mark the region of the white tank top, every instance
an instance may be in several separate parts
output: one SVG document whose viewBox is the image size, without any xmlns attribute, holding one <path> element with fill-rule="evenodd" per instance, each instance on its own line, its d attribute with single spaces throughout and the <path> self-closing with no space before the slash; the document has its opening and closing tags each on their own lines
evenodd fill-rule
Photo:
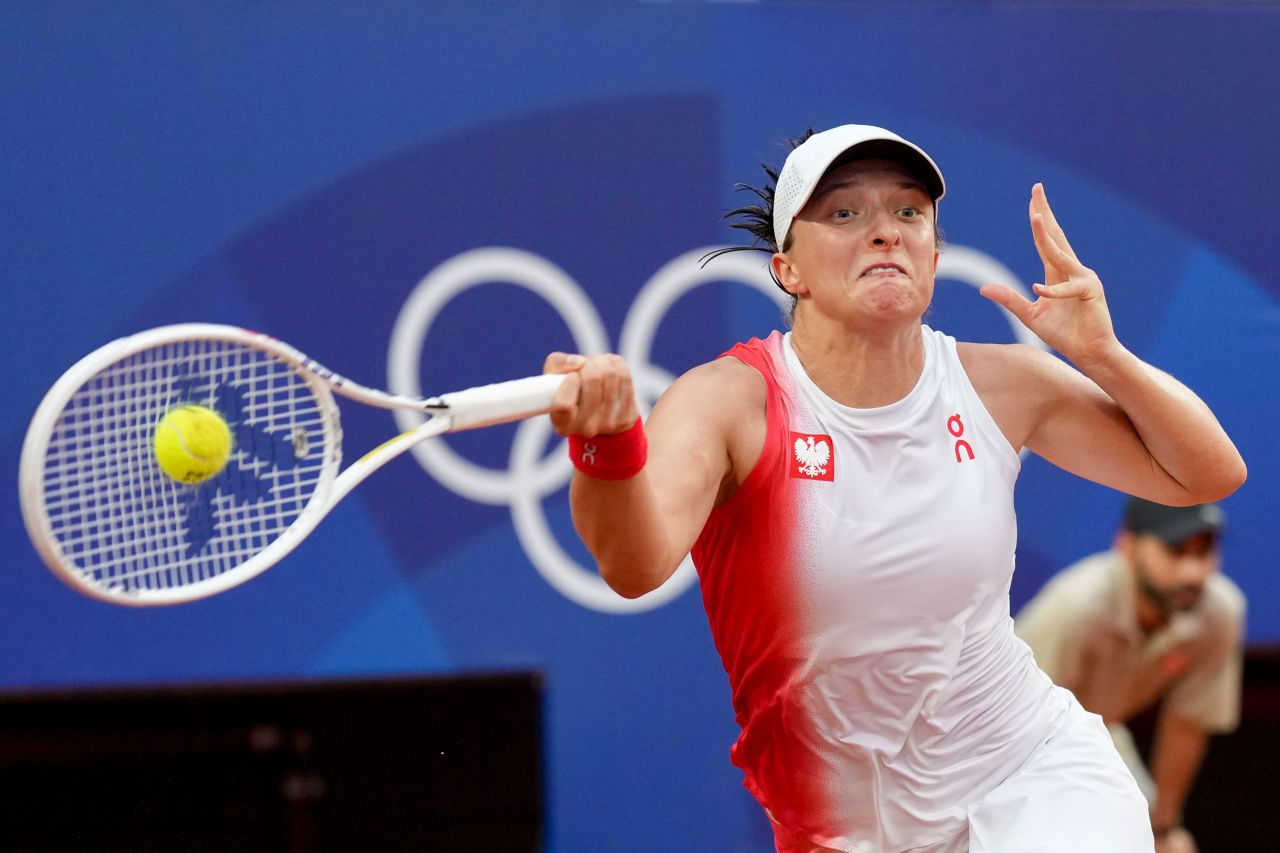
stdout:
<svg viewBox="0 0 1280 853">
<path fill-rule="evenodd" d="M 732 752 L 751 789 L 786 833 L 838 850 L 889 853 L 952 837 L 965 829 L 966 808 L 1011 774 L 1045 738 L 1066 704 L 1013 633 L 1008 601 L 1017 533 L 1012 494 L 1020 462 L 967 379 L 951 338 L 923 326 L 924 368 L 917 384 L 901 401 L 875 409 L 853 409 L 832 401 L 809 379 L 791 347 L 789 334 L 741 345 L 728 352 L 761 372 L 768 387 L 768 431 L 761 458 L 736 494 L 714 511 L 694 550 L 712 632 L 729 676 L 742 734 Z"/>
</svg>

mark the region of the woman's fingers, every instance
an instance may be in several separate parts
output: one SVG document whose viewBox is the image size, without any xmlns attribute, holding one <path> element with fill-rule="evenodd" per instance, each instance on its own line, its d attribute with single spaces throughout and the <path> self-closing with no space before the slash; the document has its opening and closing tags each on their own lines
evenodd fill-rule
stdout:
<svg viewBox="0 0 1280 853">
<path fill-rule="evenodd" d="M 1032 288 L 1036 294 L 1050 299 L 1079 298 L 1085 298 L 1090 296 L 1094 288 L 1090 282 L 1074 279 L 1057 284 L 1050 285 L 1035 283 Z"/>
<path fill-rule="evenodd" d="M 551 352 L 544 361 L 543 374 L 560 374 L 572 372 L 580 369 L 587 362 L 583 355 L 558 352 Z"/>
<path fill-rule="evenodd" d="M 1031 225 L 1034 242 L 1041 259 L 1047 270 L 1052 270 L 1065 279 L 1083 268 L 1075 255 L 1062 248 L 1050 233 L 1050 226 L 1042 214 L 1036 212 L 1031 214 Z"/>
<path fill-rule="evenodd" d="M 629 367 L 620 356 L 609 354 L 586 357 L 572 354 L 550 353 L 544 364 L 544 373 L 569 373 L 553 400 L 551 418 L 557 432 L 563 435 L 576 434 L 586 436 L 620 432 L 632 426 L 638 414 Z"/>
<path fill-rule="evenodd" d="M 1007 286 L 999 284 L 985 284 L 980 289 L 980 294 L 991 301 L 1005 308 L 1025 325 L 1028 323 L 1033 303 Z"/>
<path fill-rule="evenodd" d="M 1051 239 L 1073 260 L 1079 261 L 1064 232 L 1053 213 L 1048 201 L 1046 192 L 1042 183 L 1037 183 L 1032 187 L 1031 208 L 1032 214 L 1038 213 L 1044 218 L 1047 232 Z"/>
<path fill-rule="evenodd" d="M 580 389 L 581 379 L 578 374 L 574 373 L 567 376 L 558 389 L 553 399 L 549 415 L 554 427 L 559 434 L 565 435 L 573 433 L 572 427 L 578 411 L 578 400 Z"/>
</svg>

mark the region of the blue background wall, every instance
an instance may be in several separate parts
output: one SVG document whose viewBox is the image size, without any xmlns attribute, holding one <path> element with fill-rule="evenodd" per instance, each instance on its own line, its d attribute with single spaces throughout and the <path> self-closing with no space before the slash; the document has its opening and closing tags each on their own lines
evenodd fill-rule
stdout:
<svg viewBox="0 0 1280 853">
<path fill-rule="evenodd" d="M 1075 248 L 1105 282 L 1120 336 L 1137 353 L 1189 383 L 1212 405 L 1250 463 L 1250 482 L 1227 502 L 1226 570 L 1250 597 L 1250 642 L 1280 642 L 1280 585 L 1272 568 L 1278 483 L 1280 288 L 1274 261 L 1279 13 L 1273 4 L 773 3 L 437 3 L 17 3 L 0 7 L 0 288 L 0 362 L 10 365 L 0 408 L 0 478 L 15 485 L 21 437 L 41 394 L 78 357 L 114 337 L 158 324 L 201 319 L 262 328 L 363 383 L 386 385 L 394 324 L 418 283 L 441 264 L 475 248 L 511 247 L 552 262 L 580 287 L 614 350 L 640 290 L 673 258 L 735 238 L 717 219 L 740 199 L 730 189 L 783 159 L 782 137 L 850 121 L 885 125 L 926 146 L 949 178 L 940 216 L 950 243 L 1003 265 L 1023 285 L 1041 277 L 1025 218 L 1030 184 L 1043 180 Z M 564 488 L 542 495 L 521 486 L 477 503 L 406 457 L 364 485 L 287 561 L 247 586 L 198 604 L 138 613 L 79 598 L 44 570 L 25 539 L 13 486 L 0 491 L 0 689 L 536 668 L 547 673 L 548 850 L 768 850 L 768 830 L 726 755 L 735 731 L 725 682 L 693 588 L 626 613 L 580 603 L 561 590 L 590 584 L 568 522 Z M 411 366 L 432 392 L 536 372 L 546 351 L 575 347 L 565 318 L 531 291 L 495 280 L 466 291 L 439 312 Z M 1018 495 L 1021 529 L 1015 607 L 1059 566 L 1108 545 L 1122 497 L 1026 457 Z M 681 296 L 664 316 L 651 342 L 655 381 L 713 357 L 735 340 L 778 326 L 776 307 L 744 282 L 763 274 L 763 256 L 752 270 L 726 264 L 723 280 Z M 941 281 L 930 323 L 964 339 L 1014 340 L 1005 319 L 963 281 Z M 511 467 L 514 426 L 449 439 L 461 456 L 502 473 Z M 536 568 L 528 531 L 517 536 L 510 505 L 522 488 L 524 509 L 548 525 L 557 548 Z M 396 428 L 389 414 L 348 408 L 349 446 L 370 447 Z M 540 451 L 546 438 L 529 427 L 520 442 Z M 687 261 L 675 276 L 692 288 Z"/>
</svg>

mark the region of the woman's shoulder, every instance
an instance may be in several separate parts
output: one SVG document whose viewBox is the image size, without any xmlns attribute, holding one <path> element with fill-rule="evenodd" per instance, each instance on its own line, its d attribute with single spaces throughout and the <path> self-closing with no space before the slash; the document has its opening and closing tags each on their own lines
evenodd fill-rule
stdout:
<svg viewBox="0 0 1280 853">
<path fill-rule="evenodd" d="M 722 409 L 729 407 L 762 405 L 767 395 L 766 382 L 758 369 L 730 354 L 718 358 L 692 368 L 676 380 L 668 390 L 697 401 L 707 408 Z"/>
<path fill-rule="evenodd" d="M 970 379 L 977 387 L 980 381 L 990 384 L 1005 384 L 1010 380 L 1056 371 L 1063 366 L 1059 360 L 1045 350 L 1025 344 L 998 344 L 957 341 L 956 346 L 957 354 Z"/>
<path fill-rule="evenodd" d="M 1083 378 L 1073 367 L 1050 351 L 1025 344 L 996 344 L 957 342 L 957 353 L 965 371 L 976 391 L 985 398 L 1005 395 L 1014 397 L 1024 406 L 1052 406 L 1057 401 L 1079 391 Z"/>
<path fill-rule="evenodd" d="M 1063 385 L 1062 373 L 1071 369 L 1049 352 L 1023 344 L 997 344 L 956 342 L 957 354 L 968 380 L 1013 447 L 1019 449 L 1024 446 L 1030 433 Z"/>
<path fill-rule="evenodd" d="M 655 406 L 649 423 L 654 425 L 656 434 L 670 439 L 677 445 L 720 448 L 726 461 L 725 474 L 719 485 L 715 504 L 719 505 L 735 492 L 756 464 L 765 444 L 768 391 L 764 376 L 754 368 L 732 356 L 723 356 L 691 369 L 673 382 Z"/>
</svg>

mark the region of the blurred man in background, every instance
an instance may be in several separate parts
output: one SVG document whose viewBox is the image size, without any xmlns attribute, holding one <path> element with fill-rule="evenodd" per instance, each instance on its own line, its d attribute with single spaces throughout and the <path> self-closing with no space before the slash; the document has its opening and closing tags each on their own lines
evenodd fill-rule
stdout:
<svg viewBox="0 0 1280 853">
<path fill-rule="evenodd" d="M 1209 734 L 1233 731 L 1238 722 L 1242 673 L 1242 649 L 1245 603 L 1241 591 L 1220 572 L 1219 540 L 1223 525 L 1223 512 L 1214 504 L 1172 508 L 1134 498 L 1126 508 L 1123 526 L 1111 550 L 1085 558 L 1056 575 L 1018 615 L 1015 630 L 1031 647 L 1040 666 L 1056 683 L 1073 691 L 1085 708 L 1103 717 L 1119 750 L 1149 801 L 1158 853 L 1194 853 L 1197 845 L 1181 824 L 1183 805 L 1206 749 Z M 1125 722 L 1159 702 L 1159 718 L 1147 770 Z"/>
</svg>

